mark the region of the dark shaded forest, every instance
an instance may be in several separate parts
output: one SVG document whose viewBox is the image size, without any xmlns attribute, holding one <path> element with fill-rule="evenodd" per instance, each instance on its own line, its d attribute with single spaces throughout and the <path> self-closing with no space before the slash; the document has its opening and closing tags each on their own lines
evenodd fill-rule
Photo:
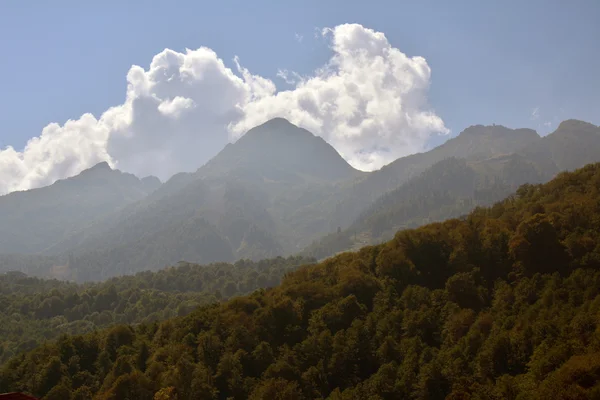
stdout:
<svg viewBox="0 0 600 400">
<path fill-rule="evenodd" d="M 54 339 L 63 334 L 82 334 L 117 324 L 130 324 L 149 323 L 187 314 L 199 306 L 225 300 L 233 296 L 250 293 L 257 289 L 278 285 L 284 275 L 301 265 L 313 263 L 312 259 L 298 257 L 278 258 L 256 262 L 242 260 L 233 264 L 219 263 L 205 266 L 181 262 L 176 266 L 156 272 L 141 272 L 135 275 L 113 278 L 103 283 L 82 285 L 58 280 L 47 280 L 31 277 L 19 272 L 0 274 L 0 365 L 12 356 L 34 348 L 47 340 Z"/>
<path fill-rule="evenodd" d="M 200 307 L 190 314 L 162 322 L 118 326 L 82 335 L 66 335 L 10 360 L 0 372 L 0 391 L 20 390 L 48 399 L 354 399 L 583 399 L 600 397 L 600 231 L 600 163 L 561 175 L 545 185 L 523 185 L 513 196 L 488 208 L 478 208 L 465 217 L 398 232 L 390 242 L 337 256 L 288 274 L 279 286 L 217 304 Z"/>
</svg>

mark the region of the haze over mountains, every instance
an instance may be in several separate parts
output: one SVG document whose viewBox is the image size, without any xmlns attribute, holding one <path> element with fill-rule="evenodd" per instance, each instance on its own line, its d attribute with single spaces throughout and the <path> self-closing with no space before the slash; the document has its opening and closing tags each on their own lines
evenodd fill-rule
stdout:
<svg viewBox="0 0 600 400">
<path fill-rule="evenodd" d="M 344 232 L 332 234 L 312 244 L 303 253 L 318 257 L 324 257 L 340 251 L 390 239 L 400 229 L 416 227 L 429 222 L 439 221 L 465 214 L 477 206 L 488 205 L 500 200 L 514 192 L 520 185 L 546 182 L 561 171 L 572 170 L 600 159 L 600 128 L 582 121 L 568 120 L 561 123 L 556 131 L 545 137 L 540 137 L 531 129 L 512 130 L 499 126 L 473 126 L 468 128 L 457 137 L 429 152 L 400 159 L 378 171 L 371 173 L 370 179 L 393 167 L 397 174 L 387 173 L 393 183 L 386 186 L 381 182 L 379 188 L 384 194 L 362 210 L 360 214 Z M 406 182 L 389 192 L 390 186 Z M 407 183 L 410 176 L 415 177 Z M 365 178 L 363 184 L 370 182 Z"/>
<path fill-rule="evenodd" d="M 600 159 L 600 127 L 574 120 L 563 121 L 555 132 L 542 138 L 530 129 L 510 129 L 500 126 L 471 126 L 456 137 L 428 152 L 401 158 L 376 171 L 368 173 L 355 170 L 323 139 L 278 117 L 250 130 L 236 143 L 227 145 L 219 154 L 195 172 L 178 174 L 162 184 L 155 178 L 140 179 L 111 169 L 107 164 L 100 164 L 76 176 L 47 187 L 0 196 L 0 218 L 5 221 L 0 228 L 0 270 L 22 270 L 27 273 L 80 280 L 96 280 L 143 270 L 155 270 L 182 260 L 201 263 L 228 262 L 243 258 L 254 260 L 303 252 L 321 258 L 352 247 L 388 239 L 398 229 L 465 214 L 474 207 L 498 201 L 525 183 L 546 182 L 562 170 L 570 170 Z"/>
<path fill-rule="evenodd" d="M 91 223 L 98 217 L 113 212 L 126 205 L 141 200 L 161 185 L 159 178 L 151 177 L 140 179 L 133 175 L 112 170 L 105 161 L 72 178 L 60 180 L 47 187 L 19 192 L 13 192 L 0 198 L 0 253 L 12 252 L 21 253 L 35 253 L 42 252 L 53 245 L 66 235 Z"/>
</svg>

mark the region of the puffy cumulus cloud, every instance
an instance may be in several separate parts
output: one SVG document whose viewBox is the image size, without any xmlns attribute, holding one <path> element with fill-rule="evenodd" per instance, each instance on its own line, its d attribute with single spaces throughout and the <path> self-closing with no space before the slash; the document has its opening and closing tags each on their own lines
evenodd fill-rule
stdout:
<svg viewBox="0 0 600 400">
<path fill-rule="evenodd" d="M 218 152 L 228 141 L 237 139 L 247 130 L 274 117 L 283 117 L 320 135 L 330 143 L 355 167 L 368 170 L 377 168 L 398 157 L 421 150 L 432 134 L 448 132 L 443 122 L 428 106 L 427 99 L 431 70 L 423 57 L 409 57 L 390 45 L 384 34 L 355 24 L 347 24 L 320 31 L 330 45 L 332 55 L 328 63 L 308 77 L 292 72 L 280 71 L 279 76 L 287 79 L 292 89 L 279 92 L 271 80 L 251 73 L 235 58 L 234 69 L 228 68 L 213 50 L 203 47 L 181 53 L 167 49 L 153 57 L 148 70 L 133 65 L 127 75 L 127 91 L 124 103 L 109 109 L 97 119 L 89 113 L 62 125 L 50 124 L 21 151 L 9 147 L 0 151 L 0 193 L 41 186 L 75 174 L 101 161 L 107 161 L 114 167 L 143 176 L 153 174 L 165 179 L 177 172 L 194 170 Z"/>
<path fill-rule="evenodd" d="M 315 72 L 314 76 L 303 77 L 281 70 L 278 75 L 296 87 L 247 104 L 244 108 L 244 118 L 230 127 L 234 134 L 241 135 L 250 128 L 273 117 L 283 117 L 320 135 L 336 148 L 348 162 L 359 169 L 370 170 L 378 168 L 399 157 L 423 150 L 428 138 L 433 134 L 444 134 L 449 133 L 443 122 L 428 106 L 427 97 L 430 82 L 431 70 L 424 58 L 407 56 L 398 49 L 391 46 L 385 35 L 357 24 L 344 24 L 331 29 L 323 29 L 321 34 L 329 38 L 333 54 L 328 64 Z"/>
<path fill-rule="evenodd" d="M 0 151 L 0 194 L 47 185 L 61 178 L 72 176 L 101 161 L 107 161 L 111 166 L 143 176 L 153 174 L 165 179 L 178 172 L 194 170 L 223 147 L 229 141 L 227 125 L 243 117 L 242 105 L 273 93 L 274 85 L 262 78 L 253 76 L 240 67 L 238 76 L 209 48 L 201 48 L 180 53 L 167 49 L 155 56 L 147 70 L 133 65 L 126 76 L 128 84 L 125 103 L 105 111 L 98 120 L 88 113 L 75 121 L 69 121 L 63 125 L 51 124 L 45 127 L 41 135 L 30 140 L 22 152 L 9 148 Z"/>
<path fill-rule="evenodd" d="M 53 123 L 45 127 L 40 136 L 30 139 L 22 152 L 15 151 L 12 147 L 0 150 L 0 194 L 17 190 L 21 190 L 48 185 L 59 179 L 79 173 L 83 168 L 102 161 L 108 161 L 112 166 L 114 163 L 107 151 L 106 145 L 108 136 L 108 130 L 90 114 L 86 114 L 76 121 L 69 120 L 62 126 Z"/>
<path fill-rule="evenodd" d="M 181 53 L 166 49 L 154 57 L 148 70 L 135 65 L 128 73 L 128 88 L 126 106 L 129 110 L 130 122 L 111 132 L 107 146 L 108 152 L 119 168 L 142 176 L 153 174 L 165 179 L 178 172 L 194 170 L 218 152 L 228 141 L 227 125 L 244 117 L 242 105 L 270 94 L 275 90 L 267 80 L 253 76 L 239 66 L 237 75 L 211 50 L 205 47 Z"/>
</svg>

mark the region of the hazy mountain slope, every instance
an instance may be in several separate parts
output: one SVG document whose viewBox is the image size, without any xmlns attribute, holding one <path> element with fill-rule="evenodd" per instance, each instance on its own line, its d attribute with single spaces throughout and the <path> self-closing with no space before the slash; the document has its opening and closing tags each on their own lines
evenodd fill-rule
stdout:
<svg viewBox="0 0 600 400">
<path fill-rule="evenodd" d="M 76 237 L 74 244 L 65 244 L 61 250 L 80 247 L 90 248 L 96 246 L 102 247 L 131 240 L 133 236 L 139 236 L 141 230 L 133 227 L 140 226 L 145 233 L 154 230 L 165 222 L 175 223 L 195 214 L 200 209 L 222 208 L 222 196 L 228 191 L 228 202 L 237 200 L 231 188 L 237 186 L 239 190 L 245 190 L 246 194 L 239 193 L 238 200 L 244 202 L 243 196 L 248 196 L 263 205 L 262 209 L 268 209 L 274 196 L 318 182 L 325 183 L 348 178 L 359 173 L 347 164 L 331 146 L 318 137 L 281 119 L 274 119 L 249 131 L 234 144 L 230 144 L 194 174 L 179 174 L 168 181 L 152 195 L 115 216 L 112 220 L 105 221 Z M 253 222 L 257 223 L 269 217 L 264 215 Z M 77 242 L 83 237 L 89 236 L 85 243 Z M 222 211 L 217 209 L 214 214 L 219 215 Z M 118 232 L 133 232 L 127 235 Z M 274 229 L 271 222 L 268 229 Z"/>
<path fill-rule="evenodd" d="M 197 171 L 197 175 L 207 179 L 233 179 L 265 194 L 263 201 L 265 207 L 278 223 L 277 235 L 286 249 L 296 250 L 313 239 L 329 231 L 340 223 L 332 194 L 348 183 L 367 175 L 367 173 L 355 170 L 334 149 L 321 138 L 280 118 L 276 118 L 247 132 L 237 143 L 228 145 L 219 155 Z"/>
<path fill-rule="evenodd" d="M 549 162 L 550 159 L 555 166 L 554 174 L 559 171 L 572 170 L 579 168 L 583 165 L 598 161 L 600 148 L 600 127 L 594 125 L 583 121 L 575 120 L 566 120 L 561 123 L 556 130 L 538 142 L 524 148 L 520 153 L 529 159 L 533 160 L 537 163 L 543 165 L 548 165 L 547 170 L 552 167 Z"/>
<path fill-rule="evenodd" d="M 79 252 L 70 257 L 66 268 L 60 274 L 54 274 L 55 277 L 80 281 L 100 281 L 116 276 L 131 274 L 147 270 L 155 271 L 180 261 L 190 260 L 200 263 L 225 262 L 232 262 L 236 259 L 229 243 L 224 239 L 216 228 L 201 217 L 195 217 L 187 220 L 182 223 L 169 225 L 157 231 L 146 234 L 136 240 L 132 240 L 123 244 L 102 249 Z"/>
<path fill-rule="evenodd" d="M 319 256 L 390 237 L 398 229 L 465 213 L 475 206 L 498 200 L 523 183 L 546 181 L 556 174 L 560 166 L 576 166 L 578 158 L 584 162 L 594 160 L 594 149 L 598 149 L 596 127 L 575 121 L 565 121 L 554 134 L 541 138 L 530 129 L 513 130 L 500 126 L 472 126 L 436 149 L 400 159 L 378 171 L 364 174 L 350 167 L 334 149 L 320 138 L 282 119 L 276 119 L 252 129 L 235 143 L 231 144 L 195 173 L 178 174 L 149 195 L 78 230 L 49 249 L 46 254 L 62 254 L 58 261 L 52 258 L 53 274 L 81 279 L 99 279 L 118 274 L 158 268 L 183 259 L 193 262 L 229 261 L 241 258 L 257 259 L 298 252 L 313 242 L 308 254 Z M 421 177 L 431 166 L 451 157 L 456 159 L 449 164 L 444 164 Z M 393 186 L 411 177 L 416 181 L 400 188 Z M 337 231 L 339 226 L 342 230 L 322 240 L 323 236 Z M 376 199 L 390 193 L 369 207 Z M 44 264 L 38 260 L 35 269 Z M 468 189 L 461 187 L 471 181 Z"/>
<path fill-rule="evenodd" d="M 303 253 L 321 258 L 351 248 L 390 239 L 398 229 L 416 227 L 429 222 L 438 221 L 467 213 L 476 206 L 488 205 L 505 197 L 519 186 L 526 183 L 534 184 L 548 181 L 560 171 L 577 169 L 590 162 L 600 161 L 600 131 L 598 127 L 579 121 L 570 120 L 562 123 L 555 132 L 531 143 L 513 154 L 486 158 L 482 155 L 463 160 L 449 159 L 440 162 L 400 187 L 383 195 L 365 209 L 349 227 L 341 232 L 333 233 L 312 243 Z M 470 135 L 476 134 L 469 129 L 464 132 Z"/>
<path fill-rule="evenodd" d="M 499 126 L 474 126 L 467 129 L 457 137 L 428 152 L 404 157 L 377 171 L 356 175 L 333 185 L 321 186 L 313 185 L 296 190 L 290 190 L 283 193 L 274 200 L 271 212 L 277 219 L 281 220 L 296 233 L 296 250 L 324 234 L 334 232 L 339 228 L 347 228 L 360 214 L 364 209 L 381 195 L 396 188 L 410 177 L 415 176 L 435 163 L 449 157 L 467 158 L 473 160 L 483 159 L 487 157 L 508 154 L 537 141 L 539 137 L 533 130 L 527 129 L 513 130 Z"/>
<path fill-rule="evenodd" d="M 157 178 L 151 177 L 140 180 L 133 175 L 113 170 L 105 163 L 100 163 L 74 177 L 59 181 L 47 187 L 20 192 L 15 192 L 0 197 L 0 253 L 32 253 L 41 252 L 55 244 L 75 231 L 89 224 L 95 219 L 119 209 L 143 198 L 156 189 L 160 184 Z"/>
<path fill-rule="evenodd" d="M 275 119 L 251 130 L 235 143 L 231 144 L 195 173 L 176 175 L 149 196 L 105 218 L 67 238 L 50 250 L 54 253 L 73 253 L 69 271 L 79 279 L 100 279 L 114 274 L 135 272 L 141 269 L 156 269 L 183 259 L 194 262 L 229 261 L 240 258 L 258 259 L 292 252 L 293 245 L 305 235 L 303 230 L 294 231 L 294 225 L 281 217 L 329 196 L 333 184 L 363 174 L 349 166 L 333 148 L 322 139 L 281 119 Z M 305 196 L 306 192 L 312 192 L 315 196 Z M 207 236 L 209 245 L 202 245 Z M 316 234 L 321 234 L 327 230 L 317 230 Z M 294 201 L 284 201 L 291 196 Z"/>
<path fill-rule="evenodd" d="M 513 153 L 527 146 L 538 142 L 540 138 L 533 129 L 511 129 L 498 125 L 491 126 L 475 125 L 467 128 L 456 137 L 429 151 L 401 158 L 372 173 L 359 184 L 356 190 L 379 194 L 395 189 L 412 177 L 417 175 L 436 163 L 445 159 L 452 157 L 474 160 L 481 160 Z"/>
<path fill-rule="evenodd" d="M 66 268 L 67 261 L 67 257 L 55 256 L 48 256 L 33 254 L 20 254 L 8 253 L 6 254 L 0 254 L 0 273 L 11 271 L 21 271 L 33 276 L 44 276 L 48 277 L 55 276 L 61 276 Z"/>
<path fill-rule="evenodd" d="M 364 210 L 348 228 L 328 235 L 314 242 L 301 252 L 319 258 L 327 257 L 336 253 L 387 240 L 393 237 L 398 230 L 417 227 L 424 224 L 462 215 L 479 205 L 492 203 L 510 194 L 517 187 L 503 180 L 502 176 L 508 166 L 515 162 L 510 160 L 500 170 L 490 174 L 490 168 L 481 168 L 483 163 L 468 162 L 464 159 L 450 158 L 439 162 L 398 188 L 383 195 Z M 512 160 L 518 156 L 509 156 Z"/>
<path fill-rule="evenodd" d="M 196 208 L 205 201 L 211 191 L 201 180 L 195 180 L 190 184 L 183 187 L 179 196 L 170 195 L 160 196 L 157 201 L 151 196 L 129 206 L 98 221 L 73 235 L 52 249 L 55 252 L 75 251 L 79 253 L 83 251 L 108 248 L 140 239 L 144 236 L 165 228 L 171 225 L 181 223 L 194 216 Z"/>
<path fill-rule="evenodd" d="M 362 173 L 353 168 L 339 155 L 335 149 L 321 138 L 302 128 L 296 126 L 282 118 L 275 118 L 263 124 L 251 129 L 236 142 L 228 145 L 218 154 L 196 172 L 197 176 L 205 178 L 211 177 L 220 179 L 233 176 L 251 183 L 257 182 L 274 186 L 282 183 L 289 186 L 308 181 L 319 181 L 330 182 L 344 180 Z"/>
<path fill-rule="evenodd" d="M 403 157 L 367 175 L 361 179 L 349 182 L 334 195 L 336 206 L 335 217 L 341 227 L 348 227 L 366 207 L 386 192 L 393 190 L 438 162 L 451 157 L 480 160 L 513 153 L 518 150 L 538 142 L 540 138 L 534 130 L 528 129 L 511 129 L 498 125 L 490 126 L 474 125 L 464 130 L 456 137 L 429 151 Z"/>
</svg>

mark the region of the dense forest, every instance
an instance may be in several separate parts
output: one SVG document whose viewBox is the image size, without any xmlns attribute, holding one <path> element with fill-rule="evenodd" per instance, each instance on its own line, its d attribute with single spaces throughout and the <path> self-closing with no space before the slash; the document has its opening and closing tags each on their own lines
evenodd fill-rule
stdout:
<svg viewBox="0 0 600 400">
<path fill-rule="evenodd" d="M 600 194 L 600 163 L 561 175 L 545 185 L 523 185 L 513 196 L 488 208 L 478 208 L 465 217 L 398 232 L 392 241 L 351 253 L 344 253 L 315 265 L 305 266 L 287 275 L 279 286 L 217 304 L 203 306 L 188 315 L 157 323 L 121 325 L 83 335 L 66 335 L 10 360 L 0 372 L 0 391 L 25 391 L 47 399 L 337 399 L 583 399 L 600 397 Z"/>
<path fill-rule="evenodd" d="M 156 272 L 142 272 L 132 276 L 115 277 L 103 283 L 82 285 L 56 280 L 46 280 L 27 276 L 20 272 L 11 272 L 0 275 L 0 365 L 12 356 L 34 348 L 44 341 L 56 338 L 62 334 L 82 334 L 115 324 L 131 324 L 148 323 L 188 314 L 200 305 L 218 302 L 236 295 L 246 294 L 258 289 L 277 285 L 285 274 L 301 265 L 313 263 L 312 259 L 297 257 L 279 258 L 256 262 L 242 260 L 232 264 L 221 263 L 204 266 L 185 263 Z"/>
</svg>

